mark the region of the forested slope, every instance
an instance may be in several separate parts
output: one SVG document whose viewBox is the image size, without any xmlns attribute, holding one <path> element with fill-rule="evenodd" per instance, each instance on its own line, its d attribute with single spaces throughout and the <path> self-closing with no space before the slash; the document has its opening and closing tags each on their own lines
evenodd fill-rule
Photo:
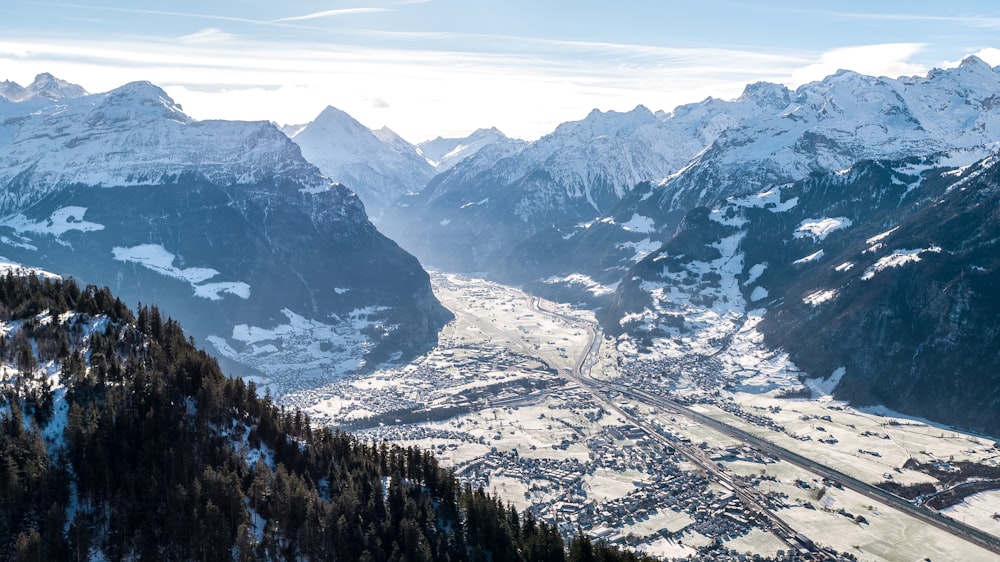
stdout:
<svg viewBox="0 0 1000 562">
<path fill-rule="evenodd" d="M 312 427 L 306 415 L 276 407 L 268 397 L 259 398 L 253 384 L 223 376 L 215 360 L 194 346 L 178 324 L 154 307 L 140 306 L 136 314 L 104 288 L 80 287 L 74 281 L 8 274 L 0 282 L 0 557 L 18 560 L 267 560 L 290 559 L 391 561 L 404 560 L 633 560 L 637 558 L 578 537 L 567 549 L 555 528 L 517 511 L 497 497 L 463 486 L 426 451 L 362 442 L 349 435 Z"/>
</svg>

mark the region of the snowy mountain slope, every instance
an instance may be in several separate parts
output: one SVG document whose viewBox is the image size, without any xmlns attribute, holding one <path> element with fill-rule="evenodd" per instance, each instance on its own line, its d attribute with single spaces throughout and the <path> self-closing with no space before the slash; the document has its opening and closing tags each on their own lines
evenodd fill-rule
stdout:
<svg viewBox="0 0 1000 562">
<path fill-rule="evenodd" d="M 487 146 L 500 143 L 509 144 L 519 148 L 527 143 L 517 139 L 511 139 L 494 127 L 489 129 L 479 129 L 464 138 L 446 138 L 438 137 L 432 140 L 422 142 L 417 144 L 418 151 L 432 164 L 439 173 L 447 170 L 453 167 L 459 162 L 474 155 Z"/>
<path fill-rule="evenodd" d="M 436 170 L 418 153 L 415 147 L 387 128 L 375 131 L 369 130 L 344 112 L 328 106 L 310 123 L 301 126 L 285 127 L 285 132 L 301 148 L 304 158 L 319 167 L 323 174 L 355 191 L 364 203 L 369 214 L 377 218 L 387 206 L 404 193 L 420 191 Z"/>
<path fill-rule="evenodd" d="M 38 109 L 37 100 L 0 105 L 0 185 L 3 195 L 0 219 L 0 253 L 14 260 L 111 287 L 130 302 L 152 303 L 184 322 L 198 339 L 210 341 L 236 372 L 256 371 L 266 377 L 275 393 L 319 383 L 351 370 L 406 357 L 430 345 L 449 316 L 431 294 L 428 276 L 415 259 L 379 233 L 369 221 L 360 200 L 344 186 L 331 182 L 301 156 L 299 148 L 271 124 L 195 120 L 185 115 L 161 90 L 147 83 L 134 83 L 110 92 L 55 102 Z"/>
<path fill-rule="evenodd" d="M 609 307 L 601 313 L 607 330 L 629 334 L 663 357 L 748 355 L 737 343 L 753 340 L 752 350 L 783 350 L 794 363 L 782 367 L 806 378 L 822 379 L 837 371 L 834 395 L 863 405 L 882 404 L 903 412 L 972 429 L 998 431 L 1000 347 L 1000 304 L 993 289 L 998 281 L 998 177 L 991 158 L 964 169 L 939 168 L 926 158 L 891 162 L 863 162 L 842 173 L 830 173 L 747 196 L 731 197 L 713 207 L 690 210 L 674 236 L 659 250 L 640 261 L 625 274 Z M 752 375 L 756 366 L 733 359 L 733 363 Z"/>
<path fill-rule="evenodd" d="M 660 181 L 641 184 L 624 195 L 622 201 L 599 222 L 582 221 L 578 224 L 555 224 L 539 231 L 503 260 L 497 271 L 516 270 L 518 283 L 583 273 L 608 283 L 640 257 L 631 248 L 650 248 L 669 239 L 688 210 L 732 195 L 765 192 L 775 186 L 800 180 L 814 173 L 843 170 L 864 159 L 900 159 L 914 156 L 933 157 L 943 165 L 966 165 L 991 152 L 1000 138 L 1000 107 L 995 102 L 1000 85 L 1000 72 L 972 56 L 957 68 L 933 71 L 925 77 L 875 78 L 844 71 L 791 92 L 782 86 L 762 83 L 750 85 L 735 102 L 710 101 L 678 109 L 664 119 L 686 118 L 716 123 L 705 130 L 718 131 L 718 137 L 675 173 Z M 626 226 L 633 220 L 646 220 L 650 226 L 641 233 Z M 518 265 L 525 263 L 539 263 L 537 271 Z M 604 256 L 599 264 L 585 257 L 589 255 Z"/>
</svg>

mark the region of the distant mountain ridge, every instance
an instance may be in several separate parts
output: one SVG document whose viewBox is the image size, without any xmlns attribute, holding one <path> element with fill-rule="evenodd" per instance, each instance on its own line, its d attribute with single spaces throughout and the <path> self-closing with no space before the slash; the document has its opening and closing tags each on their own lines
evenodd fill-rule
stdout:
<svg viewBox="0 0 1000 562">
<path fill-rule="evenodd" d="M 497 157 L 484 151 L 434 179 L 420 195 L 401 199 L 386 225 L 391 235 L 405 241 L 425 262 L 467 271 L 491 271 L 502 278 L 509 264 L 541 262 L 539 270 L 521 267 L 516 282 L 580 272 L 547 267 L 544 252 L 558 256 L 602 252 L 622 267 L 641 257 L 627 247 L 644 248 L 646 254 L 669 237 L 687 210 L 736 193 L 752 192 L 767 185 L 795 181 L 813 173 L 847 168 L 857 160 L 937 154 L 967 164 L 985 155 L 1000 136 L 1000 112 L 995 102 L 1000 74 L 981 60 L 971 56 L 957 68 L 933 71 L 925 77 L 877 78 L 844 71 L 792 91 L 779 84 L 751 83 L 736 101 L 712 99 L 654 114 L 641 107 L 629 113 L 594 112 L 584 120 L 559 126 L 554 132 L 514 152 Z M 595 234 L 588 231 L 596 219 L 613 217 L 617 224 L 628 223 L 634 215 L 651 221 L 651 236 L 635 237 L 635 230 Z M 458 248 L 449 240 L 471 240 L 471 244 Z M 606 267 L 581 272 L 601 276 Z M 595 237 L 606 240 L 595 249 Z M 645 181 L 649 188 L 633 190 Z"/>
<path fill-rule="evenodd" d="M 733 102 L 711 99 L 655 114 L 641 107 L 629 113 L 594 113 L 519 149 L 503 153 L 483 151 L 434 178 L 420 194 L 400 199 L 386 214 L 387 230 L 427 263 L 452 270 L 480 272 L 543 295 L 596 308 L 607 332 L 622 336 L 622 350 L 639 350 L 639 357 L 714 361 L 718 353 L 729 352 L 737 374 L 743 348 L 725 351 L 732 341 L 788 354 L 805 379 L 859 405 L 881 404 L 905 413 L 980 431 L 1000 432 L 997 372 L 1000 314 L 995 296 L 995 155 L 1000 147 L 1000 71 L 972 56 L 957 67 L 894 80 L 843 71 L 793 90 L 777 84 L 753 83 Z"/>
<path fill-rule="evenodd" d="M 479 129 L 467 136 L 460 138 L 444 138 L 440 137 L 417 144 L 417 149 L 435 168 L 438 173 L 448 170 L 463 160 L 476 154 L 485 147 L 496 144 L 507 144 L 517 147 L 523 146 L 526 142 L 515 139 L 511 139 L 494 127 L 487 129 Z"/>
<path fill-rule="evenodd" d="M 80 86 L 57 78 L 48 73 L 39 73 L 30 85 L 23 87 L 16 83 L 6 80 L 0 83 L 0 99 L 5 99 L 14 102 L 22 102 L 37 98 L 42 98 L 53 101 L 84 96 L 88 93 Z"/>
</svg>

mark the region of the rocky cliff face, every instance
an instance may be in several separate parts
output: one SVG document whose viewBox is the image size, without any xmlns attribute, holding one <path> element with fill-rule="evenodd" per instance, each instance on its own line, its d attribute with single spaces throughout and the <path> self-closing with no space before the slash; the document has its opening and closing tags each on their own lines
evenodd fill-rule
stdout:
<svg viewBox="0 0 1000 562">
<path fill-rule="evenodd" d="M 183 322 L 194 336 L 205 341 L 237 372 L 257 372 L 277 393 L 316 384 L 353 370 L 405 359 L 433 344 L 438 330 L 450 316 L 431 294 L 428 276 L 415 259 L 379 233 L 369 221 L 360 200 L 345 187 L 331 182 L 302 157 L 297 146 L 271 124 L 196 120 L 187 117 L 159 88 L 138 82 L 107 93 L 81 97 L 41 107 L 11 103 L 1 106 L 0 185 L 3 189 L 0 248 L 7 258 L 113 288 L 126 301 L 153 304 Z"/>
</svg>

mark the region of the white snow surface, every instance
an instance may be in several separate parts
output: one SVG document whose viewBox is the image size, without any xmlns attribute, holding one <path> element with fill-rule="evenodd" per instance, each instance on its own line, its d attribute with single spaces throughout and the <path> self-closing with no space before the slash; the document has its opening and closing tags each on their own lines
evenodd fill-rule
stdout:
<svg viewBox="0 0 1000 562">
<path fill-rule="evenodd" d="M 807 378 L 805 381 L 806 386 L 813 392 L 814 396 L 831 396 L 834 390 L 840 382 L 842 378 L 846 373 L 846 368 L 842 366 L 835 369 L 827 378 Z"/>
<path fill-rule="evenodd" d="M 803 303 L 813 306 L 818 306 L 818 305 L 832 300 L 838 296 L 839 292 L 838 290 L 820 290 L 809 294 L 803 298 Z"/>
<path fill-rule="evenodd" d="M 308 391 L 364 366 L 363 356 L 375 343 L 363 332 L 370 328 L 383 333 L 390 332 L 397 327 L 380 324 L 374 317 L 384 309 L 377 307 L 367 307 L 355 310 L 344 317 L 331 317 L 325 320 L 307 318 L 289 309 L 282 310 L 287 322 L 271 327 L 252 326 L 245 324 L 235 326 L 230 336 L 211 335 L 208 340 L 220 355 L 249 366 L 262 374 L 257 383 L 260 387 L 270 387 L 274 396 L 280 396 L 295 391 Z"/>
<path fill-rule="evenodd" d="M 926 252 L 937 253 L 941 252 L 941 248 L 936 246 L 932 246 L 928 248 L 911 250 L 897 250 L 888 255 L 881 258 L 866 270 L 860 279 L 865 280 L 870 280 L 878 273 L 892 267 L 900 267 L 909 263 L 915 263 L 921 261 L 920 255 Z"/>
<path fill-rule="evenodd" d="M 821 259 L 824 255 L 824 251 L 825 250 L 821 249 L 813 253 L 797 260 L 793 261 L 793 264 L 800 265 L 809 263 L 817 261 Z"/>
<path fill-rule="evenodd" d="M 57 279 L 61 279 L 61 276 L 38 268 L 23 265 L 19 263 L 13 262 L 4 257 L 0 256 L 0 275 L 6 275 L 10 273 L 17 276 L 23 276 L 34 275 L 41 278 Z"/>
<path fill-rule="evenodd" d="M 651 234 L 656 231 L 653 219 L 635 213 L 630 220 L 619 225 L 623 228 L 628 231 L 644 234 Z"/>
<path fill-rule="evenodd" d="M 751 294 L 750 299 L 753 303 L 763 299 L 768 297 L 769 293 L 768 290 L 760 286 L 755 286 Z"/>
<path fill-rule="evenodd" d="M 389 129 L 370 130 L 346 113 L 329 105 L 311 122 L 305 125 L 288 126 L 283 129 L 300 148 L 303 157 L 318 167 L 324 175 L 356 192 L 373 216 L 378 216 L 382 209 L 406 192 L 418 192 L 435 173 L 435 169 L 418 153 L 417 148 Z"/>
<path fill-rule="evenodd" d="M 831 233 L 837 230 L 848 228 L 853 224 L 851 220 L 845 217 L 836 217 L 832 218 L 808 219 L 802 222 L 796 229 L 794 233 L 795 238 L 811 237 L 815 240 L 822 241 Z"/>
<path fill-rule="evenodd" d="M 624 242 L 616 244 L 616 248 L 627 248 L 633 250 L 634 253 L 631 259 L 635 262 L 639 262 L 648 255 L 658 250 L 662 246 L 661 242 L 648 238 L 643 239 L 643 240 L 635 242 Z"/>
<path fill-rule="evenodd" d="M 543 280 L 544 283 L 551 284 L 563 284 L 582 287 L 585 290 L 595 296 L 602 296 L 614 293 L 619 283 L 611 285 L 605 285 L 598 282 L 586 275 L 578 273 L 574 273 L 564 277 L 551 277 Z"/>
<path fill-rule="evenodd" d="M 176 256 L 160 245 L 154 244 L 144 244 L 132 247 L 114 247 L 112 251 L 115 259 L 119 261 L 136 263 L 165 276 L 170 277 L 189 283 L 192 287 L 196 296 L 212 300 L 221 300 L 223 292 L 245 299 L 250 298 L 250 285 L 243 282 L 226 282 L 204 283 L 219 275 L 219 271 L 211 268 L 196 267 L 180 269 L 174 265 Z"/>
<path fill-rule="evenodd" d="M 83 218 L 88 208 L 77 206 L 69 206 L 55 210 L 46 221 L 33 221 L 21 214 L 17 214 L 0 221 L 0 225 L 7 226 L 19 233 L 29 233 L 50 234 L 58 237 L 67 232 L 73 230 L 84 232 L 104 230 L 104 225 L 86 221 Z"/>
</svg>

